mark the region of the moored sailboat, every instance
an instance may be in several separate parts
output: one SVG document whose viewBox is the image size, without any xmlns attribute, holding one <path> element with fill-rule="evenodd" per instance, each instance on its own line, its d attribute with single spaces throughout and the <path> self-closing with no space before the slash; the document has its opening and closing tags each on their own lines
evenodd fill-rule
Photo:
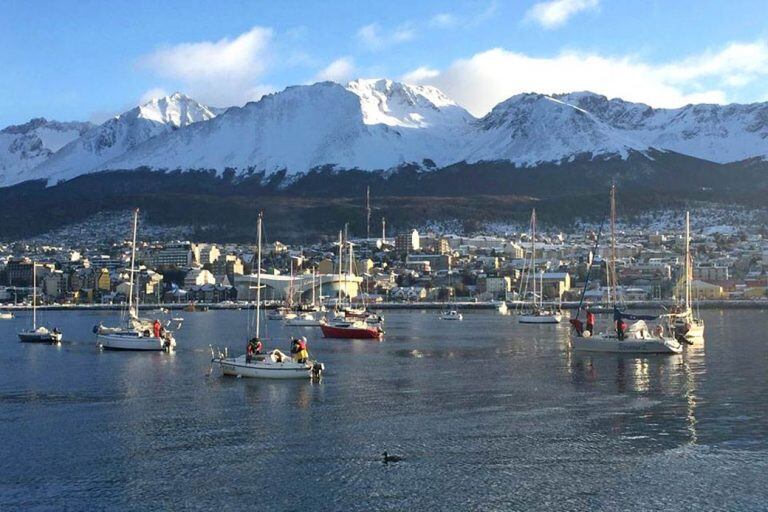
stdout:
<svg viewBox="0 0 768 512">
<path fill-rule="evenodd" d="M 561 322 L 562 318 L 562 313 L 558 310 L 543 307 L 543 270 L 540 277 L 542 281 L 537 294 L 536 259 L 535 241 L 536 239 L 536 212 L 534 208 L 531 217 L 531 257 L 526 280 L 524 282 L 521 275 L 521 290 L 522 294 L 527 288 L 527 283 L 532 282 L 532 289 L 531 304 L 524 306 L 522 310 L 518 312 L 518 322 L 526 324 L 557 324 Z"/>
<path fill-rule="evenodd" d="M 690 250 L 690 214 L 686 211 L 686 222 L 684 246 L 685 256 L 683 290 L 683 304 L 674 307 L 674 310 L 668 315 L 673 325 L 674 333 L 678 340 L 683 341 L 689 344 L 693 344 L 695 340 L 703 338 L 705 325 L 703 319 L 694 314 L 691 303 L 692 261 Z"/>
<path fill-rule="evenodd" d="M 606 269 L 609 293 L 609 300 L 613 306 L 613 328 L 600 332 L 592 332 L 584 327 L 578 316 L 582 309 L 592 267 L 590 263 L 576 317 L 570 321 L 576 336 L 572 337 L 572 346 L 575 351 L 645 354 L 674 354 L 682 352 L 682 346 L 672 334 L 670 330 L 660 324 L 651 329 L 645 322 L 659 318 L 659 316 L 630 314 L 620 309 L 617 291 L 615 218 L 616 218 L 615 186 L 611 186 L 610 196 L 611 250 Z M 601 237 L 599 233 L 595 244 L 596 250 Z M 635 322 L 628 326 L 624 320 L 630 320 Z"/>
<path fill-rule="evenodd" d="M 133 221 L 131 263 L 127 309 L 124 313 L 125 321 L 123 325 L 108 327 L 101 324 L 94 326 L 93 330 L 97 338 L 97 343 L 103 350 L 136 351 L 172 351 L 176 345 L 176 341 L 171 331 L 157 321 L 140 318 L 138 314 L 138 293 L 139 289 L 135 282 L 136 269 L 135 265 L 139 209 L 135 209 Z M 134 287 L 137 291 L 134 299 Z"/>
<path fill-rule="evenodd" d="M 255 328 L 254 337 L 249 342 L 249 350 L 246 354 L 236 357 L 228 357 L 227 351 L 216 353 L 211 346 L 212 364 L 218 365 L 224 375 L 231 376 L 255 378 L 276 379 L 314 378 L 319 377 L 324 369 L 323 364 L 310 358 L 305 346 L 304 350 L 306 354 L 293 358 L 276 349 L 263 354 L 257 348 L 254 353 L 250 353 L 251 347 L 258 347 L 262 345 L 260 333 L 261 293 L 261 260 L 262 238 L 262 216 L 260 212 L 257 223 L 257 275 L 255 321 Z"/>
<path fill-rule="evenodd" d="M 33 287 L 32 310 L 32 329 L 21 331 L 18 335 L 20 342 L 31 343 L 40 343 L 57 344 L 61 342 L 62 338 L 62 334 L 57 328 L 49 329 L 46 326 L 37 326 L 37 263 L 33 261 Z"/>
</svg>

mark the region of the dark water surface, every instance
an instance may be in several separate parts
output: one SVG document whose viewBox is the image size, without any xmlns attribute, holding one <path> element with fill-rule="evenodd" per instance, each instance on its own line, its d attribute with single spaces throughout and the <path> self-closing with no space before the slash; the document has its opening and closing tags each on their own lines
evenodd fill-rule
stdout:
<svg viewBox="0 0 768 512">
<path fill-rule="evenodd" d="M 246 311 L 187 313 L 176 354 L 98 352 L 90 327 L 115 316 L 108 312 L 44 312 L 44 321 L 63 330 L 66 342 L 60 347 L 18 344 L 15 333 L 27 324 L 28 312 L 0 325 L 0 509 L 95 510 L 199 509 L 214 510 L 768 510 L 768 322 L 764 311 L 706 311 L 707 341 L 678 356 L 577 355 L 569 351 L 567 326 L 520 326 L 513 318 L 487 312 L 468 312 L 463 323 L 437 321 L 435 312 L 387 311 L 384 342 L 325 340 L 307 329 L 311 350 L 328 368 L 322 383 L 233 379 L 209 374 L 209 343 L 227 345 L 239 353 L 244 345 Z M 402 463 L 384 465 L 379 455 L 385 450 L 406 458 Z M 270 321 L 268 335 L 282 339 L 298 330 L 282 330 Z"/>
</svg>

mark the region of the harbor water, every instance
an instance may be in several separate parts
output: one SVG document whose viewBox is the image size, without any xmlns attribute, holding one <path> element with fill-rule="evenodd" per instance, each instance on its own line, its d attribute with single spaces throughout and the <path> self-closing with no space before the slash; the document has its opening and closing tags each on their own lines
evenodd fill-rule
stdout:
<svg viewBox="0 0 768 512">
<path fill-rule="evenodd" d="M 28 311 L 0 325 L 0 510 L 449 510 L 692 510 L 768 510 L 768 317 L 756 310 L 703 310 L 707 339 L 674 356 L 584 355 L 570 351 L 567 326 L 519 325 L 514 318 L 489 311 L 465 311 L 463 322 L 438 321 L 436 311 L 387 311 L 383 341 L 326 340 L 313 328 L 288 328 L 267 321 L 268 348 L 289 349 L 288 336 L 307 335 L 312 355 L 327 365 L 322 382 L 246 380 L 211 374 L 209 344 L 229 347 L 231 353 L 243 353 L 247 336 L 247 311 L 225 310 L 185 314 L 175 354 L 102 352 L 94 345 L 93 324 L 115 322 L 117 311 L 44 311 L 39 319 L 65 333 L 61 347 L 17 343 L 16 333 L 30 324 Z M 383 464 L 383 451 L 403 457 L 402 462 Z"/>
</svg>

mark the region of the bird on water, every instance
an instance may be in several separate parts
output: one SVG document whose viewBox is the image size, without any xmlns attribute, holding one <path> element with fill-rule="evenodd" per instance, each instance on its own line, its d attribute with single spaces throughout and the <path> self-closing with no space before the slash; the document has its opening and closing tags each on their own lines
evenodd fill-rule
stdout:
<svg viewBox="0 0 768 512">
<path fill-rule="evenodd" d="M 383 455 L 383 462 L 386 463 L 395 462 L 399 462 L 403 460 L 402 457 L 397 456 L 393 455 L 389 455 L 388 452 L 384 451 L 382 455 Z"/>
</svg>

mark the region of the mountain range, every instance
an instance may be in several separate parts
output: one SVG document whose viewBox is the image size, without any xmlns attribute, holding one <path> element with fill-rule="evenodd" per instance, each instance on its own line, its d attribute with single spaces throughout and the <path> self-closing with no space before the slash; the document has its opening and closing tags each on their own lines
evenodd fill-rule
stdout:
<svg viewBox="0 0 768 512">
<path fill-rule="evenodd" d="M 552 95 L 534 93 L 518 94 L 498 104 L 486 115 L 478 119 L 435 87 L 409 85 L 385 79 L 360 80 L 343 85 L 331 82 L 290 87 L 243 106 L 219 109 L 206 106 L 180 93 L 146 102 L 97 126 L 87 123 L 62 123 L 40 119 L 0 130 L 0 185 L 7 186 L 30 180 L 45 180 L 50 185 L 96 171 L 146 168 L 156 170 L 232 170 L 240 176 L 282 174 L 297 177 L 317 169 L 387 171 L 413 164 L 426 171 L 460 163 L 507 162 L 511 167 L 528 169 L 582 160 L 595 161 L 618 160 L 627 162 L 633 154 L 650 160 L 660 153 L 671 152 L 721 164 L 768 156 L 768 103 L 719 105 L 703 104 L 671 109 L 661 109 L 586 92 Z"/>
</svg>

